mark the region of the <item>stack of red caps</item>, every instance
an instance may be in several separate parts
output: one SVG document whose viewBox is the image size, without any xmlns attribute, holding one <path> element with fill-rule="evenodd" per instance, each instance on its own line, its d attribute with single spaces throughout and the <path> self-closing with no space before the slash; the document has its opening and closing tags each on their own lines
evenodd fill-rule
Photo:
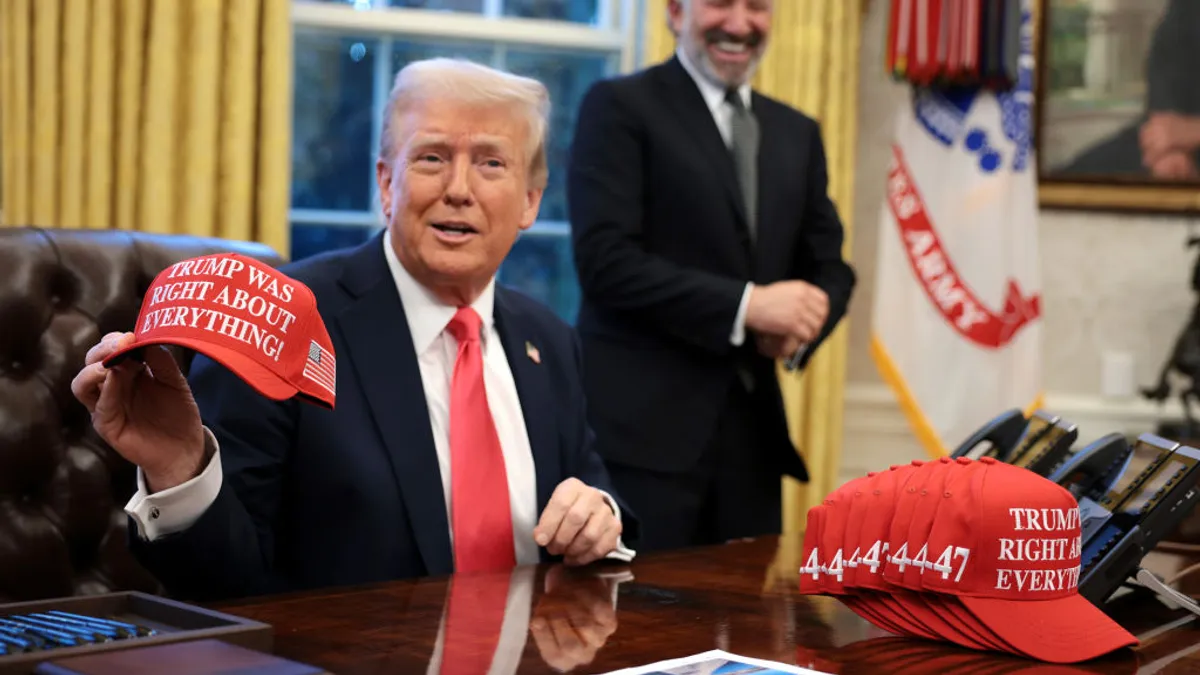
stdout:
<svg viewBox="0 0 1200 675">
<path fill-rule="evenodd" d="M 1033 472 L 991 459 L 943 459 L 898 466 L 848 482 L 808 512 L 800 580 L 800 593 L 833 595 L 864 619 L 896 635 L 947 641 L 973 649 L 1008 652 L 1052 663 L 1077 663 L 1138 643 L 1134 637 L 1079 594 L 1081 534 L 1078 503 L 1067 490 Z"/>
</svg>

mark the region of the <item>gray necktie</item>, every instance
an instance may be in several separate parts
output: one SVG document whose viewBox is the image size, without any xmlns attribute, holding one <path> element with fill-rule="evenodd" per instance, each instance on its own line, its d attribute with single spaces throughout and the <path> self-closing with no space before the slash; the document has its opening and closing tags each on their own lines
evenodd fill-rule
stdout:
<svg viewBox="0 0 1200 675">
<path fill-rule="evenodd" d="M 752 242 L 756 233 L 757 201 L 757 156 L 759 144 L 759 127 L 756 118 L 745 106 L 742 98 L 736 89 L 727 90 L 726 101 L 733 109 L 731 130 L 732 142 L 732 153 L 746 211 L 748 225 Z"/>
</svg>

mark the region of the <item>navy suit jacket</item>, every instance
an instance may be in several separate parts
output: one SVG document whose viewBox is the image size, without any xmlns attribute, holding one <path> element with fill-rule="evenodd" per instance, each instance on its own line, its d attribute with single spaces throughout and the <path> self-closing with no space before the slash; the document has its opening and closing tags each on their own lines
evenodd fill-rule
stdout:
<svg viewBox="0 0 1200 675">
<path fill-rule="evenodd" d="M 337 400 L 333 412 L 296 400 L 276 402 L 261 396 L 223 367 L 198 355 L 188 376 L 204 422 L 218 439 L 224 479 L 218 498 L 198 521 L 185 531 L 149 542 L 130 536 L 134 553 L 174 596 L 207 600 L 453 572 L 453 560 L 442 484 L 420 373 L 402 303 L 383 253 L 380 235 L 358 248 L 333 252 L 284 267 L 281 271 L 312 288 L 337 356 Z M 638 531 L 635 515 L 617 495 L 591 442 L 580 372 L 582 356 L 573 330 L 542 305 L 498 284 L 495 296 L 495 321 L 519 392 L 535 465 L 539 515 L 558 484 L 570 476 L 610 493 L 622 509 L 625 544 L 635 546 Z M 527 357 L 526 341 L 539 348 L 540 364 Z"/>
</svg>

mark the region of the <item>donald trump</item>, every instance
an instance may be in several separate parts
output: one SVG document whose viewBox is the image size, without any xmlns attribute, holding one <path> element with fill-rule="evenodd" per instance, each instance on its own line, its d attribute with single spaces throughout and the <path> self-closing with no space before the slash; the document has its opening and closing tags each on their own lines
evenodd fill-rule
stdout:
<svg viewBox="0 0 1200 675">
<path fill-rule="evenodd" d="M 142 364 L 126 360 L 106 369 L 103 358 L 133 339 L 132 333 L 107 335 L 90 352 L 72 387 L 101 437 L 138 468 L 138 491 L 125 508 L 131 519 L 131 546 L 142 562 L 177 596 L 212 599 L 418 576 L 496 570 L 553 559 L 580 566 L 606 557 L 629 561 L 638 530 L 592 447 L 579 371 L 580 351 L 574 332 L 542 305 L 496 284 L 496 273 L 521 231 L 534 224 L 547 178 L 545 139 L 550 104 L 545 87 L 535 81 L 464 61 L 437 59 L 412 63 L 397 75 L 384 115 L 376 176 L 386 229 L 359 248 L 329 253 L 282 268 L 285 273 L 311 288 L 333 344 L 338 370 L 336 409 L 265 399 L 224 367 L 198 355 L 187 380 L 165 349 L 147 348 Z"/>
</svg>

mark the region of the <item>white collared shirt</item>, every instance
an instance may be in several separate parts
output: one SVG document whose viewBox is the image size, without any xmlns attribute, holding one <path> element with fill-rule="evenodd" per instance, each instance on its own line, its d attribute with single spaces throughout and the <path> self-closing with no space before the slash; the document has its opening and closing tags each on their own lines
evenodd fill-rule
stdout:
<svg viewBox="0 0 1200 675">
<path fill-rule="evenodd" d="M 540 516 L 537 510 L 536 470 L 515 380 L 494 324 L 494 280 L 472 305 L 483 321 L 482 345 L 486 394 L 504 456 L 512 516 L 516 557 L 518 565 L 538 563 L 540 553 L 532 533 Z M 450 386 L 457 354 L 457 340 L 445 329 L 458 309 L 440 302 L 413 278 L 398 260 L 391 245 L 390 232 L 382 237 L 386 260 L 403 305 L 419 365 L 448 513 L 452 505 L 449 430 Z M 150 541 L 193 525 L 216 498 L 223 480 L 218 447 L 208 465 L 197 477 L 178 486 L 149 495 L 141 469 L 137 473 L 137 491 L 124 508 L 136 523 L 140 536 Z M 621 542 L 607 558 L 628 561 L 636 555 Z M 619 520 L 621 516 L 619 507 L 609 495 L 602 493 Z M 216 445 L 214 436 L 206 429 L 210 441 Z"/>
<path fill-rule="evenodd" d="M 722 86 L 705 76 L 696 65 L 692 63 L 685 50 L 678 47 L 676 54 L 683 67 L 697 86 L 727 147 L 732 147 L 732 122 L 733 108 L 726 100 L 726 91 Z M 753 284 L 747 283 L 740 301 L 730 339 L 731 343 L 736 346 L 742 345 L 745 339 L 745 320 Z M 737 91 L 747 110 L 751 109 L 751 88 L 748 83 L 740 86 Z"/>
<path fill-rule="evenodd" d="M 681 48 L 676 51 L 681 64 L 696 84 L 712 115 L 720 133 L 727 147 L 732 147 L 732 123 L 733 107 L 726 100 L 726 90 L 724 86 L 712 80 L 702 72 L 696 64 L 692 63 L 685 50 Z M 738 94 L 747 110 L 751 109 L 752 100 L 750 84 L 746 83 L 738 87 Z"/>
</svg>

